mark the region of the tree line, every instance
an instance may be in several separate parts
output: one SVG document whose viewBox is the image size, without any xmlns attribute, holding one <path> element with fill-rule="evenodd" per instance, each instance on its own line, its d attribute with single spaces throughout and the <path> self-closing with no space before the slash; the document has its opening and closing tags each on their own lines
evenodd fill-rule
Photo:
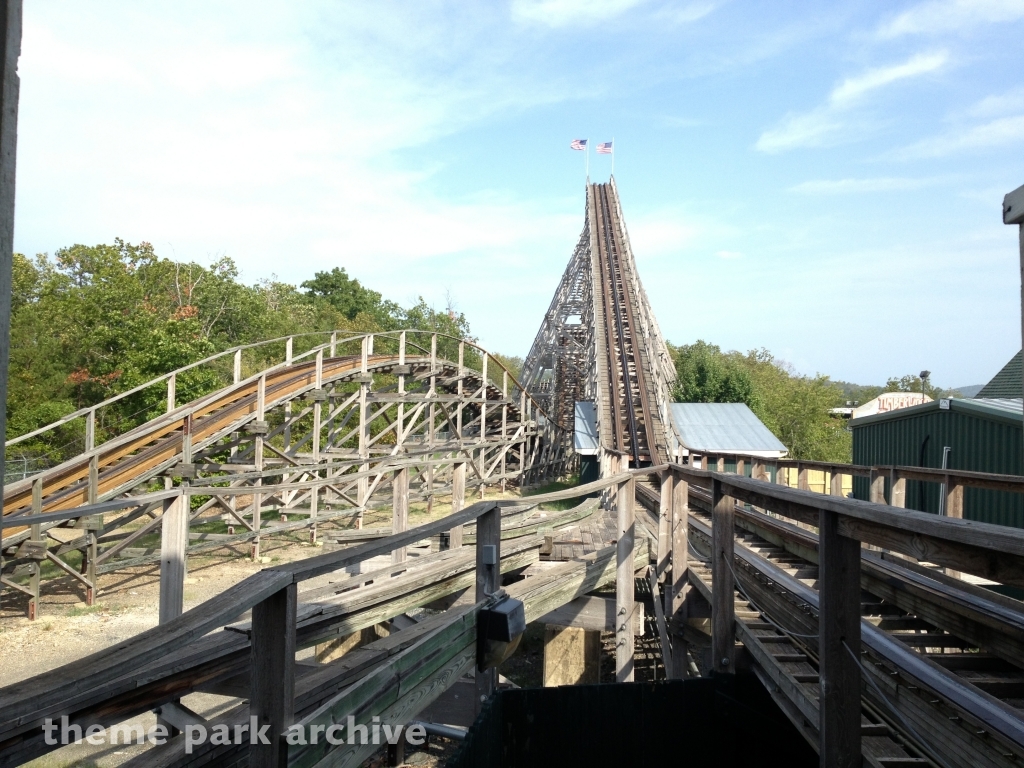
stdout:
<svg viewBox="0 0 1024 768">
<path fill-rule="evenodd" d="M 673 396 L 677 402 L 741 402 L 747 404 L 755 414 L 788 448 L 792 457 L 800 459 L 848 463 L 852 461 L 852 436 L 844 419 L 834 414 L 832 409 L 864 403 L 887 391 L 923 392 L 934 398 L 955 395 L 954 391 L 937 389 L 917 376 L 890 377 L 884 386 L 864 386 L 835 381 L 824 375 L 806 376 L 797 374 L 790 365 L 777 359 L 767 349 L 753 350 L 744 354 L 736 351 L 723 352 L 720 347 L 701 340 L 689 345 L 669 346 L 676 366 L 677 380 Z"/>
<path fill-rule="evenodd" d="M 91 406 L 154 378 L 232 347 L 278 337 L 325 331 L 374 332 L 410 328 L 462 337 L 471 335 L 467 318 L 451 308 L 435 309 L 422 298 L 405 308 L 351 278 L 342 266 L 320 273 L 297 286 L 273 279 L 244 284 L 232 259 L 223 256 L 208 266 L 158 257 L 150 243 L 131 244 L 118 239 L 113 244 L 75 245 L 33 258 L 14 254 L 10 360 L 7 407 L 8 439 L 33 431 L 79 409 Z M 13 446 L 7 458 L 55 463 L 81 450 L 84 426 L 80 419 L 42 437 Z M 97 432 L 121 432 L 159 414 L 166 405 L 166 395 L 153 387 L 103 410 Z M 217 371 L 199 367 L 177 378 L 177 402 L 186 402 L 224 385 Z M 281 350 L 266 348 L 249 357 L 248 366 L 281 359 Z"/>
</svg>

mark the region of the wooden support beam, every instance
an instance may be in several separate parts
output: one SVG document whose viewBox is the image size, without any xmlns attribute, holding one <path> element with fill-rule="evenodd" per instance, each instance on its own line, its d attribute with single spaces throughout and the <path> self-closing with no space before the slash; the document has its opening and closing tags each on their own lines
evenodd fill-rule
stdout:
<svg viewBox="0 0 1024 768">
<path fill-rule="evenodd" d="M 163 624 L 183 613 L 183 590 L 187 567 L 185 554 L 188 543 L 189 531 L 189 522 L 188 495 L 183 494 L 163 500 L 161 532 L 160 582 L 159 605 L 159 623 Z"/>
<path fill-rule="evenodd" d="M 673 483 L 673 496 L 671 512 L 671 524 L 672 568 L 669 615 L 674 617 L 682 607 L 688 585 L 687 569 L 688 565 L 688 494 L 689 484 L 684 475 L 674 472 L 675 476 Z"/>
<path fill-rule="evenodd" d="M 476 575 L 475 599 L 478 604 L 500 588 L 501 514 L 500 507 L 495 506 L 477 519 L 476 534 Z M 497 681 L 497 667 L 482 671 L 476 670 L 476 711 L 494 693 Z"/>
<path fill-rule="evenodd" d="M 660 473 L 660 492 L 658 542 L 656 566 L 658 578 L 669 568 L 672 549 L 671 543 L 672 535 L 672 514 L 674 475 L 669 469 Z"/>
<path fill-rule="evenodd" d="M 899 475 L 894 467 L 890 473 L 890 481 L 891 505 L 895 507 L 902 508 L 906 508 L 906 487 L 907 479 Z"/>
<path fill-rule="evenodd" d="M 250 695 L 250 713 L 255 718 L 254 725 L 258 732 L 264 725 L 269 725 L 265 732 L 270 744 L 263 744 L 259 738 L 251 739 L 249 766 L 253 768 L 280 768 L 288 764 L 287 745 L 281 735 L 294 720 L 294 681 L 297 593 L 296 584 L 292 583 L 255 605 L 252 612 Z"/>
<path fill-rule="evenodd" d="M 712 575 L 713 589 L 712 612 L 712 649 L 713 669 L 720 673 L 733 673 L 735 669 L 735 622 L 733 561 L 734 557 L 734 512 L 735 502 L 732 497 L 723 494 L 721 482 L 715 478 L 712 482 L 712 511 L 713 515 L 712 536 Z"/>
<path fill-rule="evenodd" d="M 409 513 L 409 471 L 407 466 L 393 472 L 393 504 L 392 533 L 398 533 L 407 530 Z M 392 563 L 405 562 L 407 555 L 407 547 L 400 547 L 392 551 Z"/>
<path fill-rule="evenodd" d="M 553 687 L 564 685 L 597 684 L 600 680 L 601 631 L 572 627 L 549 625 L 545 627 L 543 657 L 543 667 L 542 686 Z"/>
<path fill-rule="evenodd" d="M 634 638 L 630 625 L 630 618 L 633 614 L 634 600 L 634 572 L 633 559 L 635 524 L 635 478 L 631 478 L 617 486 L 617 512 L 616 631 L 616 682 L 632 682 L 634 678 Z"/>
<path fill-rule="evenodd" d="M 820 692 L 819 753 L 821 768 L 861 768 L 861 738 L 860 599 L 860 542 L 840 535 L 837 513 L 821 510 L 819 526 L 819 662 Z"/>
<path fill-rule="evenodd" d="M 453 468 L 452 483 L 452 515 L 462 510 L 465 502 L 466 474 L 466 461 L 456 461 Z M 449 536 L 449 547 L 453 549 L 461 547 L 463 543 L 463 526 L 459 525 L 451 529 Z"/>
</svg>

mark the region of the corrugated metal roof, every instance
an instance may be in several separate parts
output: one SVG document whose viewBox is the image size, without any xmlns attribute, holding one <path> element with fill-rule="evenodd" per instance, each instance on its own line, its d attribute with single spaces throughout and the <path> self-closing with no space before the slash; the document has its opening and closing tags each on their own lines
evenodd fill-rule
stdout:
<svg viewBox="0 0 1024 768">
<path fill-rule="evenodd" d="M 676 403 L 671 405 L 671 414 L 678 440 L 687 450 L 715 452 L 752 452 L 771 451 L 786 452 L 787 448 L 778 439 L 755 415 L 745 403 Z"/>
<path fill-rule="evenodd" d="M 994 398 L 1016 398 L 1021 396 L 1024 385 L 1022 369 L 1022 352 L 1018 352 L 1011 359 L 974 397 L 983 399 Z"/>
<path fill-rule="evenodd" d="M 592 455 L 597 453 L 599 446 L 597 430 L 597 421 L 595 404 L 587 401 L 575 402 L 575 414 L 574 447 L 577 453 L 584 455 Z"/>
<path fill-rule="evenodd" d="M 1022 400 L 1013 398 L 991 399 L 962 399 L 957 398 L 941 400 L 851 420 L 849 424 L 852 429 L 877 422 L 917 417 L 922 414 L 940 410 L 952 410 L 980 417 L 1019 425 L 1022 419 Z M 944 408 L 942 404 L 947 404 L 949 408 Z"/>
</svg>

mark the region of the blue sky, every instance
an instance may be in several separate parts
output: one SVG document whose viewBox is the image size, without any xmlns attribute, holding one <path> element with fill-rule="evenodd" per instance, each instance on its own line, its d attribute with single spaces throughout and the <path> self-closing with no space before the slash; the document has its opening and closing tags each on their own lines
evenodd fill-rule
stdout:
<svg viewBox="0 0 1024 768">
<path fill-rule="evenodd" d="M 392 299 L 408 304 L 420 294 L 440 308 L 449 294 L 487 348 L 525 355 L 583 224 L 583 154 L 569 150 L 570 139 L 616 140 L 616 176 L 639 270 L 664 334 L 676 344 L 704 339 L 728 349 L 767 348 L 802 372 L 867 383 L 930 368 L 935 384 L 950 386 L 986 382 L 1021 345 L 1017 232 L 1000 224 L 1001 197 L 1024 182 L 1024 6 L 1023 0 L 925 0 L 917 2 L 662 2 L 658 0 L 517 0 L 488 3 L 248 3 L 170 2 L 80 4 L 25 0 L 15 248 L 32 255 L 75 243 L 149 240 L 163 256 L 205 262 L 227 253 L 251 282 L 272 276 L 295 284 L 337 264 Z M 609 159 L 591 156 L 591 179 L 607 180 Z"/>
</svg>

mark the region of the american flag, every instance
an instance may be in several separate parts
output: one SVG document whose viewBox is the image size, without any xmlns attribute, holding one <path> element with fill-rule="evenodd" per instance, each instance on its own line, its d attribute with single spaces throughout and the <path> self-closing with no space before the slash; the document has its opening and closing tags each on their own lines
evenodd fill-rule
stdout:
<svg viewBox="0 0 1024 768">
<path fill-rule="evenodd" d="M 571 149 L 576 150 L 582 151 L 586 149 L 588 139 L 574 139 L 570 145 Z"/>
<path fill-rule="evenodd" d="M 613 146 L 612 142 L 605 142 L 603 143 L 599 143 L 596 147 L 596 154 L 613 154 Z"/>
</svg>

